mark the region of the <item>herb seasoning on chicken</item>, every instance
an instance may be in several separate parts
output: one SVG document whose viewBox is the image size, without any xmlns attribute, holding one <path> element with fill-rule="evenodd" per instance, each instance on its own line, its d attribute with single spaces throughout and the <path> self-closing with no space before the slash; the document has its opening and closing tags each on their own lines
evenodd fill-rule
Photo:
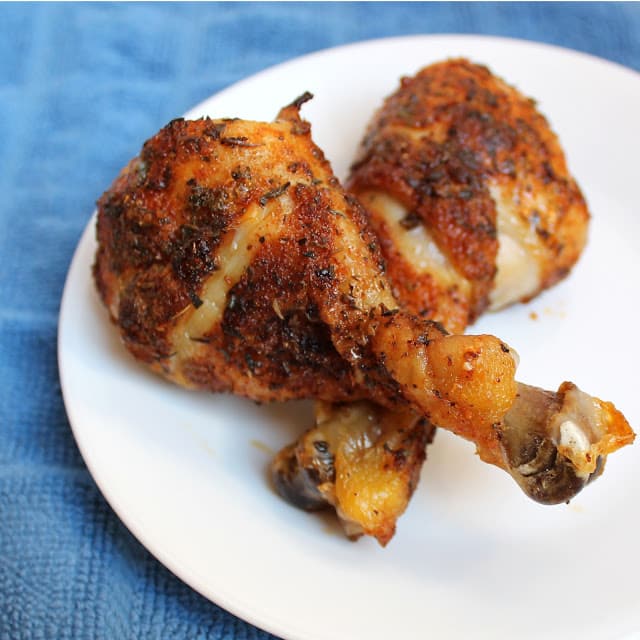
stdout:
<svg viewBox="0 0 640 640">
<path fill-rule="evenodd" d="M 393 410 L 409 409 L 422 419 L 474 441 L 482 458 L 515 473 L 509 446 L 514 432 L 525 447 L 542 435 L 555 437 L 554 412 L 538 412 L 539 420 L 530 420 L 530 409 L 545 392 L 536 389 L 523 396 L 515 379 L 516 362 L 512 350 L 496 337 L 449 335 L 440 324 L 401 310 L 386 275 L 378 241 L 360 204 L 340 186 L 321 150 L 311 140 L 310 127 L 298 114 L 307 94 L 282 110 L 273 124 L 235 120 L 175 120 L 145 144 L 139 157 L 131 161 L 98 203 L 98 245 L 94 273 L 98 290 L 130 353 L 167 379 L 189 388 L 231 392 L 258 401 L 280 401 L 295 398 L 313 398 L 330 402 L 366 400 Z M 630 440 L 632 433 L 622 416 L 609 405 L 601 404 L 603 416 L 591 430 L 588 451 L 600 458 Z M 584 418 L 567 410 L 564 417 L 580 429 Z M 416 475 L 404 465 L 397 466 L 413 486 Z M 419 467 L 423 455 L 406 458 Z"/>
</svg>

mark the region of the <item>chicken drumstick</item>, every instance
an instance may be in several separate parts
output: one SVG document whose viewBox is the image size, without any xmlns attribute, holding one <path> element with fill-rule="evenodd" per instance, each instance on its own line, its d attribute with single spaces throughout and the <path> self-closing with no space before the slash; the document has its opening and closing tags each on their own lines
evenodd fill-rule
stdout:
<svg viewBox="0 0 640 640">
<path fill-rule="evenodd" d="M 574 473 L 591 473 L 580 457 L 594 456 L 593 462 L 630 440 L 632 432 L 622 417 L 607 404 L 599 404 L 601 417 L 568 416 L 556 430 L 555 416 L 564 411 L 563 402 L 548 402 L 555 409 L 543 412 L 535 407 L 554 395 L 535 389 L 523 395 L 514 379 L 516 363 L 511 349 L 494 336 L 449 335 L 440 324 L 401 311 L 386 278 L 377 240 L 360 205 L 340 187 L 320 149 L 311 141 L 310 128 L 298 115 L 305 96 L 284 109 L 273 124 L 228 120 L 174 121 L 145 144 L 140 155 L 130 163 L 98 202 L 98 244 L 94 273 L 98 290 L 131 353 L 168 379 L 187 387 L 231 392 L 260 401 L 313 398 L 334 402 L 367 399 L 391 409 L 409 408 L 427 420 L 474 441 L 482 458 L 515 473 L 538 453 L 541 441 L 550 441 L 562 468 L 569 459 Z M 573 425 L 562 443 L 557 434 L 567 421 Z"/>
<path fill-rule="evenodd" d="M 404 78 L 396 92 L 385 100 L 369 125 L 347 185 L 366 206 L 371 224 L 378 236 L 394 296 L 409 313 L 441 322 L 450 331 L 459 333 L 485 309 L 495 309 L 532 297 L 565 276 L 578 258 L 586 239 L 589 216 L 584 198 L 568 170 L 559 142 L 535 103 L 479 65 L 460 59 L 432 64 L 410 78 Z M 372 458 L 375 450 L 380 476 L 388 475 L 388 441 L 407 431 L 407 417 L 399 413 L 394 430 L 392 416 L 384 412 L 385 429 L 375 428 L 379 411 L 373 404 L 353 412 L 348 405 L 317 403 L 318 425 L 305 433 L 298 442 L 282 451 L 274 462 L 274 475 L 278 489 L 297 505 L 321 486 L 324 503 L 334 505 L 348 532 L 370 533 L 384 543 L 407 505 L 418 476 L 414 468 L 424 460 L 413 447 L 395 481 L 386 484 L 377 495 L 369 490 L 369 505 L 360 497 L 355 501 L 340 487 L 342 459 L 338 458 L 335 485 L 317 471 L 319 454 L 307 444 L 332 434 L 330 451 L 353 450 L 351 432 L 370 431 L 365 457 Z M 569 500 L 603 469 L 604 457 L 596 457 L 579 471 L 556 452 L 558 448 L 541 433 L 526 444 L 516 437 L 504 439 L 502 455 L 513 461 L 509 470 L 526 493 L 539 502 L 554 503 Z M 564 402 L 579 403 L 580 392 L 568 385 L 555 395 L 534 392 L 520 384 L 518 404 L 529 404 L 540 415 L 556 411 L 554 442 L 583 438 L 560 408 Z M 362 476 L 355 462 L 349 459 L 349 478 Z M 352 426 L 354 414 L 360 417 L 359 429 L 342 427 L 346 419 Z M 507 420 L 507 433 L 528 432 L 526 428 L 513 430 Z M 403 475 L 406 465 L 413 469 L 411 475 Z M 325 468 L 328 453 L 321 453 Z"/>
</svg>

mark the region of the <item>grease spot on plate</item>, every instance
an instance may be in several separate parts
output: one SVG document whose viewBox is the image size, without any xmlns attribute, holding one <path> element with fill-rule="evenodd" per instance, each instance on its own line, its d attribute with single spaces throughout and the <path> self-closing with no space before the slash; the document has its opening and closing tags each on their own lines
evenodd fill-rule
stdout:
<svg viewBox="0 0 640 640">
<path fill-rule="evenodd" d="M 255 439 L 251 439 L 250 442 L 251 445 L 260 451 L 270 456 L 274 456 L 277 452 L 271 447 L 262 441 Z"/>
</svg>

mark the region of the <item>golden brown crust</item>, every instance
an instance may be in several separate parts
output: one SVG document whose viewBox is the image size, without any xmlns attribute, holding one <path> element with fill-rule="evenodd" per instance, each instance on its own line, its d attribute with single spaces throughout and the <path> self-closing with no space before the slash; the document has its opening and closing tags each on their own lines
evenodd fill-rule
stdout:
<svg viewBox="0 0 640 640">
<path fill-rule="evenodd" d="M 568 172 L 563 153 L 545 118 L 536 110 L 534 102 L 490 73 L 488 68 L 460 59 L 430 65 L 411 78 L 404 78 L 399 89 L 387 99 L 370 124 L 347 186 L 357 195 L 382 191 L 401 203 L 409 211 L 405 224 L 424 224 L 457 272 L 472 284 L 470 294 L 437 284 L 428 274 L 422 277 L 406 260 L 399 259 L 389 244 L 382 244 L 389 274 L 400 299 L 413 310 L 446 322 L 453 312 L 452 330 L 459 330 L 465 323 L 459 321 L 464 312 L 470 322 L 487 307 L 496 272 L 498 246 L 496 206 L 507 204 L 523 234 L 532 233 L 522 241 L 539 266 L 539 287 L 528 294 L 528 298 L 565 276 L 577 259 L 585 243 L 588 212 L 581 192 Z M 373 225 L 384 224 L 373 211 Z"/>
<path fill-rule="evenodd" d="M 436 272 L 419 270 L 415 264 L 405 258 L 392 235 L 389 221 L 378 219 L 372 213 L 377 229 L 381 250 L 385 258 L 386 273 L 391 284 L 394 296 L 410 311 L 422 318 L 434 320 L 442 324 L 452 333 L 463 333 L 470 321 L 468 296 L 455 281 L 444 285 Z"/>
<path fill-rule="evenodd" d="M 369 402 L 357 402 L 345 404 L 316 403 L 317 425 L 307 431 L 293 444 L 279 452 L 272 464 L 272 477 L 279 494 L 296 506 L 308 510 L 316 510 L 331 506 L 335 508 L 347 534 L 353 539 L 363 534 L 376 537 L 380 545 L 386 545 L 394 534 L 397 520 L 405 510 L 418 483 L 428 444 L 432 441 L 435 428 L 406 409 L 390 411 Z"/>
<path fill-rule="evenodd" d="M 423 367 L 422 359 L 409 358 L 401 368 L 407 378 L 424 373 L 417 390 L 408 391 L 391 374 L 396 349 L 385 342 L 385 325 L 401 323 L 416 340 L 428 334 L 442 339 L 442 333 L 418 318 L 392 319 L 398 308 L 384 273 L 380 249 L 361 205 L 340 187 L 321 151 L 311 141 L 309 125 L 297 116 L 298 104 L 294 103 L 272 124 L 232 120 L 174 121 L 145 144 L 140 157 L 131 163 L 98 203 L 98 251 L 94 270 L 98 288 L 130 351 L 160 374 L 183 386 L 236 393 L 260 401 L 314 398 L 335 402 L 366 398 L 390 407 L 412 400 L 427 414 L 433 410 L 447 416 L 449 401 L 431 393 L 440 384 Z M 486 427 L 486 416 L 474 415 L 477 429 Z M 460 416 L 467 399 L 456 405 Z M 481 391 L 472 384 L 468 394 Z"/>
<path fill-rule="evenodd" d="M 475 442 L 482 458 L 509 469 L 499 439 L 502 420 L 511 414 L 511 425 L 534 437 L 513 411 L 518 387 L 514 379 L 515 361 L 508 347 L 492 336 L 447 335 L 441 326 L 400 309 L 384 272 L 380 249 L 361 205 L 340 187 L 321 151 L 312 143 L 309 125 L 298 117 L 299 101 L 281 111 L 279 120 L 271 124 L 233 120 L 174 121 L 144 145 L 141 155 L 132 161 L 98 203 L 98 249 L 94 271 L 97 287 L 132 354 L 180 386 L 230 392 L 260 401 L 312 398 L 333 402 L 365 399 L 390 409 L 403 409 Z M 482 252 L 489 229 L 482 222 L 482 207 L 459 208 L 464 173 L 458 172 L 455 185 L 438 185 L 451 191 L 452 207 L 436 210 L 437 232 L 449 233 L 448 258 L 471 266 L 478 255 L 465 256 L 467 232 Z M 421 453 L 415 450 L 416 464 L 399 470 L 395 509 L 400 508 L 414 484 Z M 387 462 L 387 455 L 372 460 L 375 475 Z M 447 226 L 459 216 L 459 238 Z M 484 285 L 481 277 L 473 281 L 476 294 Z M 403 300 L 409 310 L 415 303 Z"/>
<path fill-rule="evenodd" d="M 310 397 L 338 400 L 359 397 L 351 368 L 334 348 L 327 325 L 322 324 L 315 298 L 341 295 L 334 288 L 335 258 L 334 228 L 326 224 L 326 209 L 351 220 L 357 226 L 375 265 L 381 264 L 375 236 L 366 227 L 366 217 L 360 206 L 340 189 L 323 154 L 311 141 L 308 124 L 296 117 L 297 105 L 282 111 L 280 120 L 272 124 L 209 120 L 175 120 L 146 143 L 139 157 L 132 161 L 98 202 L 98 250 L 93 271 L 98 289 L 131 352 L 158 372 L 183 385 L 231 392 L 262 400 Z M 219 261 L 234 258 L 234 253 L 246 251 L 247 260 L 232 283 L 226 275 L 223 316 L 204 331 L 190 337 L 186 356 L 178 345 L 190 319 L 203 302 L 203 288 L 210 277 L 226 267 Z M 232 246 L 252 210 L 267 221 L 264 236 L 257 230 L 237 252 Z M 279 199 L 287 198 L 287 205 L 280 208 Z"/>
</svg>

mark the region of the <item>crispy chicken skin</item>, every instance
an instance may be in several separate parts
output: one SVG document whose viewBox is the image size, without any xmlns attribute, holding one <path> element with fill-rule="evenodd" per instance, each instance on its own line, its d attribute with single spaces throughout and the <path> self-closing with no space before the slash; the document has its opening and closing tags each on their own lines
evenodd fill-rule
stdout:
<svg viewBox="0 0 640 640">
<path fill-rule="evenodd" d="M 336 401 L 368 398 L 388 407 L 412 401 L 424 416 L 432 413 L 453 429 L 482 433 L 501 420 L 516 396 L 515 363 L 505 344 L 491 336 L 448 337 L 439 325 L 400 312 L 389 290 L 377 241 L 359 204 L 340 187 L 321 151 L 311 141 L 308 124 L 299 118 L 297 102 L 282 111 L 274 124 L 229 120 L 174 121 L 144 145 L 140 157 L 132 161 L 98 203 L 98 249 L 94 270 L 98 289 L 132 354 L 169 379 L 187 387 L 233 392 L 260 401 L 312 398 Z M 445 375 L 430 363 L 431 353 L 451 359 Z M 463 366 L 466 352 L 478 361 L 472 372 Z"/>
<path fill-rule="evenodd" d="M 312 398 L 333 402 L 370 400 L 368 414 L 371 418 L 358 447 L 348 446 L 344 430 L 328 419 L 322 425 L 337 456 L 338 483 L 325 489 L 353 534 L 362 530 L 388 541 L 417 481 L 432 427 L 426 418 L 433 412 L 442 424 L 482 437 L 505 413 L 515 398 L 514 361 L 504 343 L 488 335 L 450 341 L 441 326 L 399 312 L 386 280 L 378 243 L 359 204 L 340 187 L 321 151 L 312 143 L 308 124 L 298 117 L 301 100 L 284 109 L 273 124 L 228 120 L 173 121 L 143 146 L 140 156 L 131 161 L 98 203 L 98 248 L 94 269 L 97 288 L 131 353 L 158 373 L 180 385 L 214 391 L 228 391 L 260 401 Z M 430 351 L 451 361 L 440 385 L 429 362 Z M 358 479 L 370 498 L 350 502 L 344 490 Z M 465 354 L 472 354 L 479 364 L 473 372 L 462 366 Z M 398 419 L 391 425 L 386 407 L 394 407 Z M 373 487 L 384 487 L 384 496 L 372 497 Z M 392 366 L 404 383 L 393 379 Z M 463 389 L 458 379 L 470 380 Z"/>
<path fill-rule="evenodd" d="M 390 410 L 369 401 L 360 401 L 340 404 L 316 402 L 316 425 L 277 455 L 271 468 L 276 489 L 289 502 L 300 508 L 311 511 L 333 506 L 348 536 L 354 539 L 364 534 L 374 536 L 384 547 L 394 535 L 398 518 L 405 511 L 418 482 L 427 446 L 432 440 L 435 429 L 433 425 L 407 407 Z"/>
<path fill-rule="evenodd" d="M 586 240 L 589 215 L 582 193 L 569 173 L 559 141 L 532 101 L 481 66 L 460 58 L 430 65 L 412 77 L 403 78 L 399 89 L 387 99 L 370 123 L 347 185 L 368 210 L 379 238 L 395 296 L 421 316 L 437 319 L 453 332 L 462 332 L 485 308 L 495 309 L 531 297 L 565 277 L 578 258 Z"/>
<path fill-rule="evenodd" d="M 368 431 L 357 456 L 347 456 L 336 425 L 318 424 L 329 433 L 330 455 L 353 464 L 366 458 L 379 473 L 390 469 L 387 448 L 402 442 L 407 454 L 400 471 L 403 479 L 388 503 L 399 514 L 413 487 L 425 452 L 420 450 L 433 423 L 474 441 L 482 458 L 513 473 L 515 461 L 528 479 L 527 459 L 547 437 L 554 452 L 561 444 L 554 416 L 565 406 L 560 400 L 547 411 L 528 411 L 545 392 L 536 389 L 525 395 L 515 379 L 516 360 L 511 349 L 496 337 L 449 335 L 442 325 L 400 309 L 387 278 L 379 244 L 359 203 L 340 186 L 321 150 L 312 142 L 309 125 L 298 114 L 307 94 L 282 110 L 273 124 L 224 119 L 175 120 L 148 141 L 98 202 L 97 249 L 94 272 L 97 288 L 128 349 L 138 359 L 169 380 L 189 388 L 231 392 L 259 401 L 280 401 L 295 398 L 313 398 L 331 403 L 368 400 L 384 410 L 404 411 L 408 416 L 404 432 L 394 433 L 383 413 L 370 416 L 377 427 Z M 620 414 L 615 423 L 619 438 L 606 440 L 610 425 L 600 420 L 588 433 L 581 431 L 585 403 L 563 443 L 571 454 L 577 441 L 582 451 L 601 457 L 630 440 L 633 434 Z M 382 521 L 369 527 L 360 507 L 343 504 L 341 512 L 384 542 L 392 529 Z M 539 494 L 558 493 L 552 477 Z M 411 435 L 426 420 L 422 439 Z M 574 418 L 569 410 L 562 413 L 563 423 Z"/>
<path fill-rule="evenodd" d="M 330 229 L 318 227 L 328 210 L 349 210 L 355 225 L 362 212 L 340 191 L 335 191 L 333 175 L 320 150 L 311 143 L 306 124 L 295 117 L 289 121 L 286 109 L 277 122 L 271 124 L 230 120 L 173 121 L 149 141 L 100 200 L 97 232 L 99 245 L 94 270 L 97 287 L 130 352 L 157 372 L 183 386 L 238 393 L 260 401 L 313 397 L 336 400 L 359 397 L 353 371 L 332 345 L 330 329 L 320 320 L 320 310 L 309 290 L 332 282 Z"/>
<path fill-rule="evenodd" d="M 392 290 L 401 307 L 414 315 L 439 321 L 452 333 L 460 333 L 486 308 L 495 309 L 533 297 L 566 275 L 584 247 L 589 217 L 585 201 L 568 171 L 561 147 L 544 117 L 536 109 L 534 103 L 481 66 L 462 60 L 453 60 L 428 66 L 412 78 L 404 78 L 399 89 L 386 100 L 369 125 L 347 185 L 365 205 L 378 236 Z M 606 454 L 592 450 L 572 457 L 558 454 L 560 422 L 565 425 L 565 440 L 572 421 L 561 408 L 565 404 L 574 409 L 580 391 L 565 385 L 555 394 L 519 385 L 516 407 L 509 413 L 509 419 L 478 448 L 483 460 L 503 466 L 506 457 L 511 474 L 529 497 L 544 503 L 559 503 L 571 498 L 602 471 Z M 317 436 L 318 425 L 280 453 L 273 466 L 279 487 L 292 480 L 291 468 L 299 471 L 295 486 L 300 487 L 311 482 L 305 471 L 314 465 L 313 450 L 304 444 Z M 377 408 L 353 411 L 343 404 L 317 403 L 317 423 L 334 424 L 336 433 L 346 435 L 340 427 L 347 417 L 351 424 L 359 417 L 365 430 Z M 627 442 L 626 423 L 610 405 L 604 418 L 598 400 L 592 399 L 590 410 L 576 418 L 585 426 L 597 420 L 609 424 L 607 437 Z M 365 530 L 383 543 L 401 511 L 388 509 L 385 518 L 378 507 L 375 512 L 386 528 Z M 334 489 L 330 501 L 350 532 L 359 529 L 347 518 Z M 552 434 L 540 432 L 539 425 L 555 423 Z M 535 414 L 539 426 L 534 426 L 525 416 Z M 492 435 L 499 435 L 502 445 L 496 448 Z M 398 416 L 398 430 L 404 430 L 403 416 Z M 289 476 L 281 477 L 281 469 L 289 468 Z M 326 461 L 327 451 L 314 454 Z M 335 483 L 340 483 L 340 473 L 334 473 Z M 324 494 L 328 481 L 323 475 Z"/>
</svg>

